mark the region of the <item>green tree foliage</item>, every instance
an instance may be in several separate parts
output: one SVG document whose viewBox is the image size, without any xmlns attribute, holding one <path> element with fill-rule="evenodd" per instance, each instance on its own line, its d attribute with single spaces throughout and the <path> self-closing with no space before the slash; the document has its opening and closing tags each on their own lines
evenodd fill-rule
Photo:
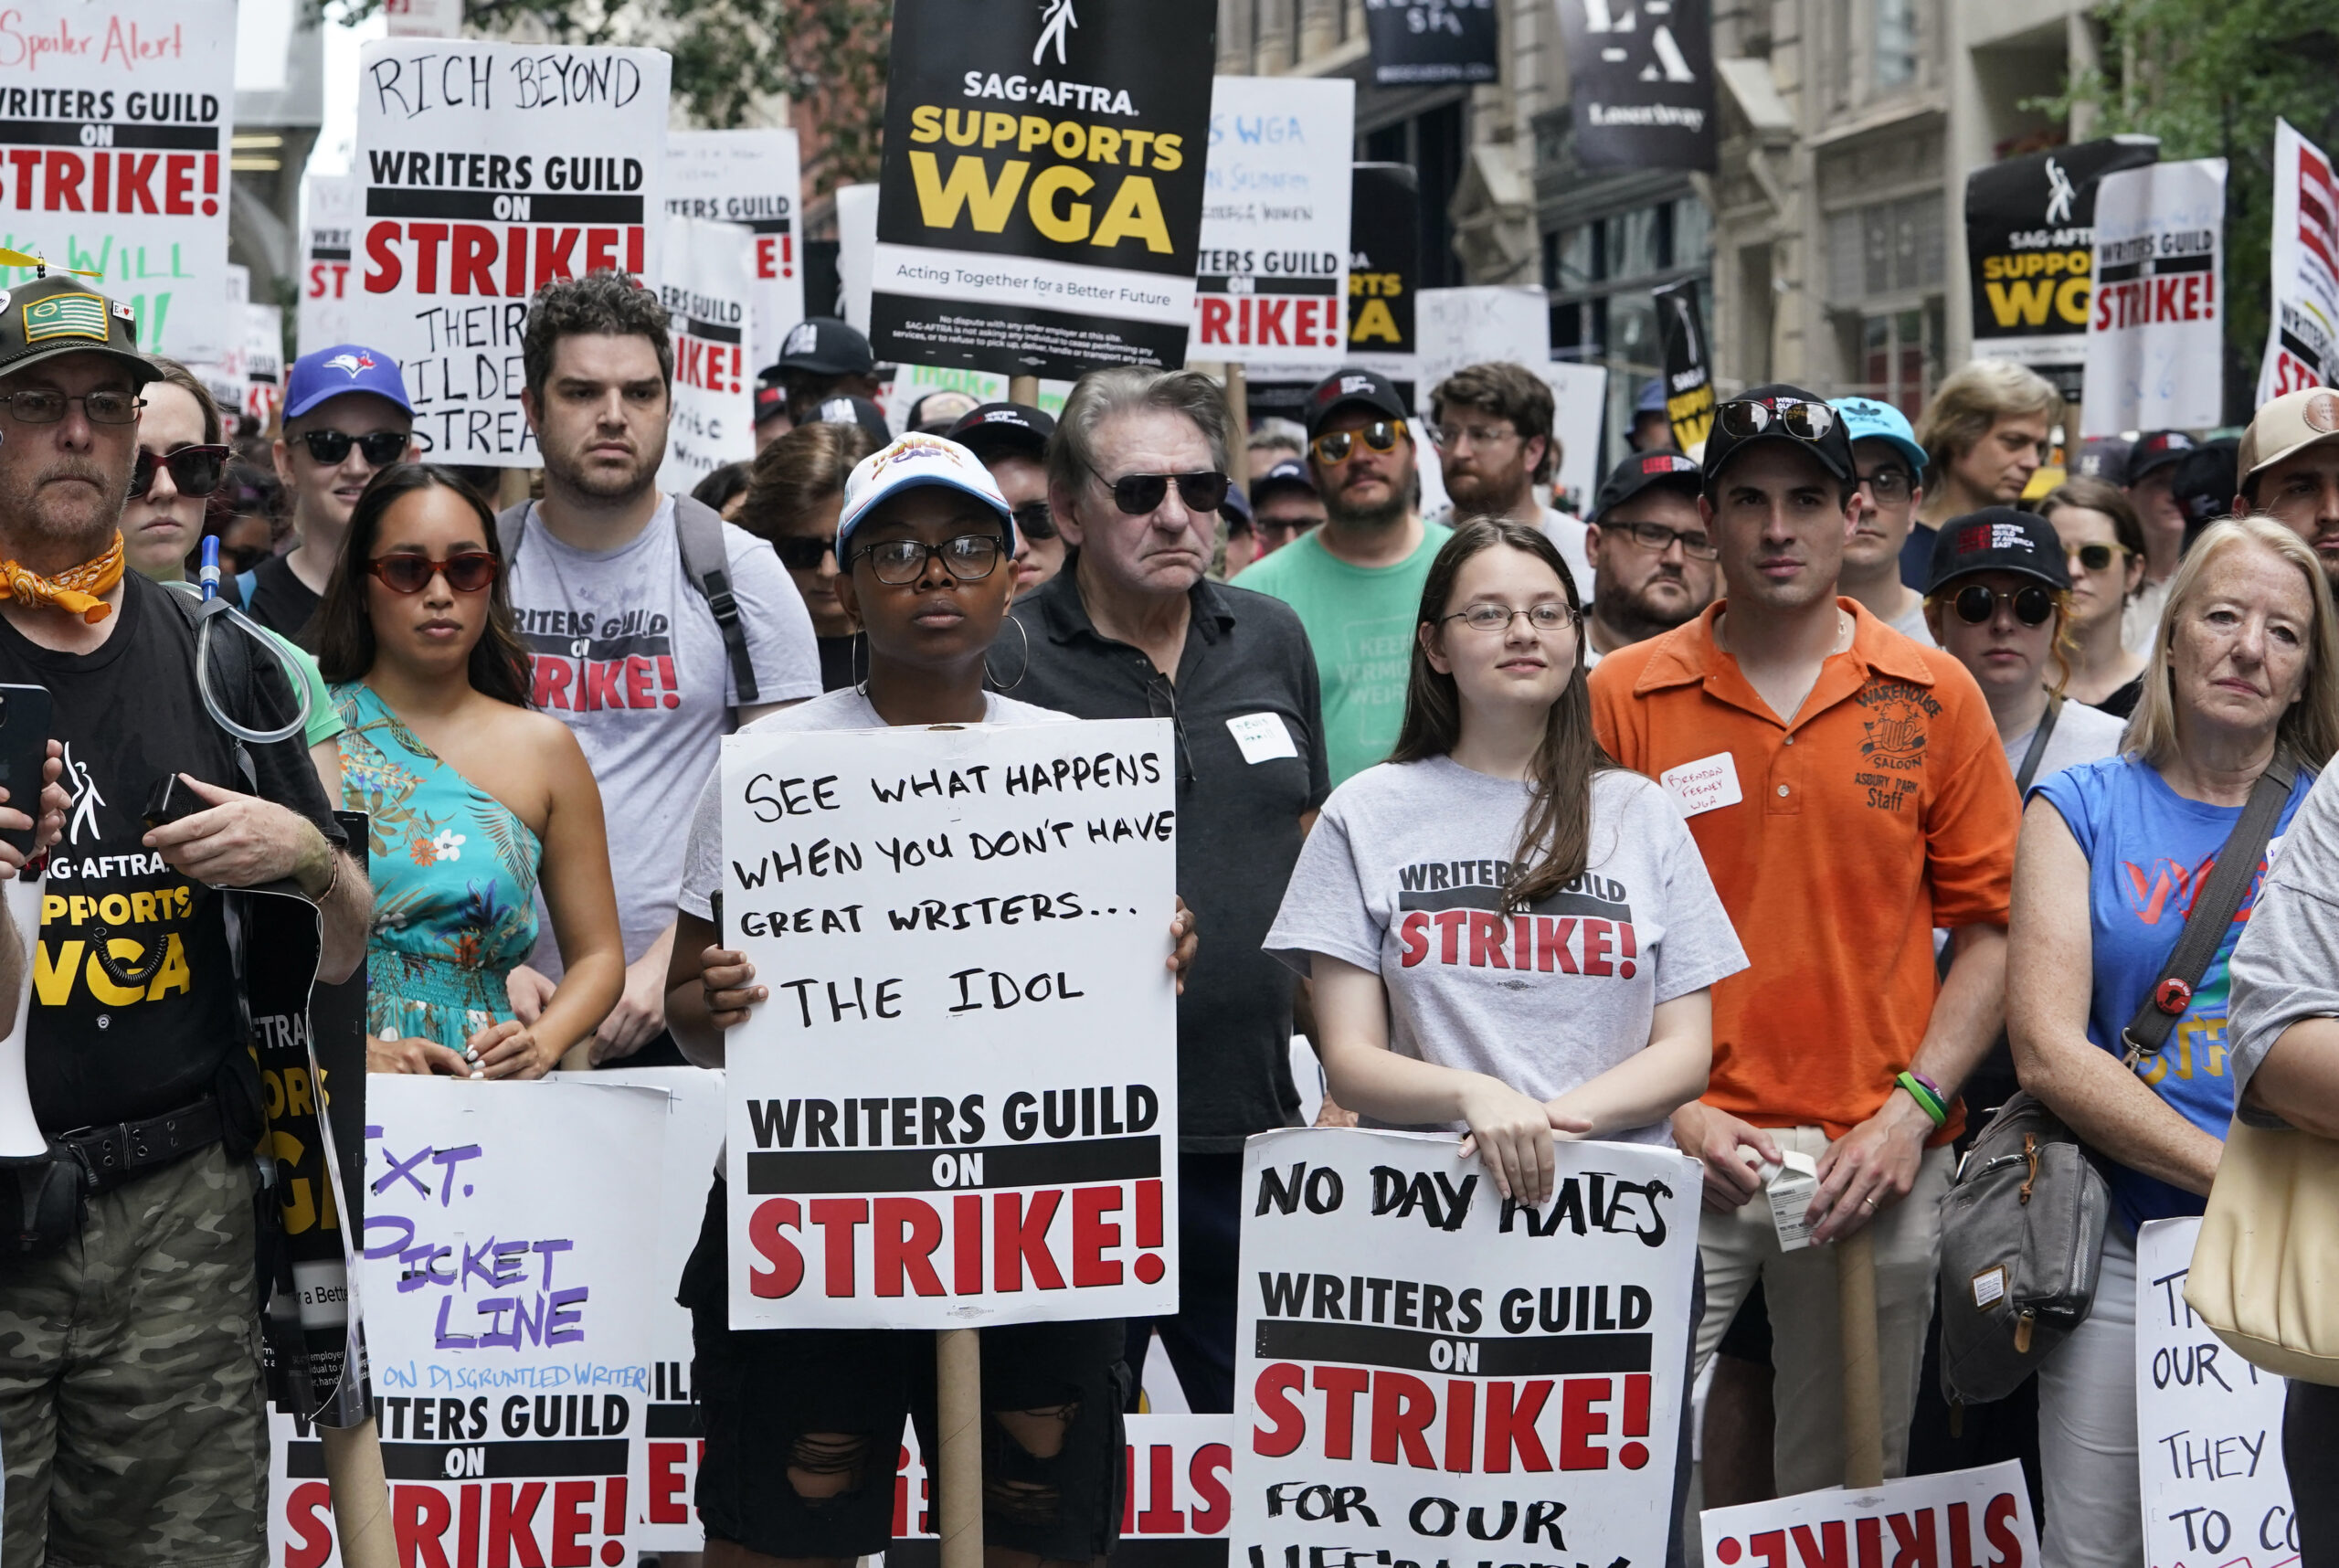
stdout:
<svg viewBox="0 0 2339 1568">
<path fill-rule="evenodd" d="M 2283 117 L 2328 153 L 2339 147 L 2339 5 L 2333 0 L 2111 0 L 2098 15 L 2106 26 L 2105 69 L 2072 81 L 2066 95 L 2040 106 L 2061 116 L 2078 101 L 2099 105 L 2095 134 L 2136 131 L 2160 137 L 2164 160 L 2223 157 L 2228 160 L 2226 324 L 2228 418 L 2246 419 L 2268 327 L 2272 201 L 2271 164 L 2276 119 Z"/>
</svg>

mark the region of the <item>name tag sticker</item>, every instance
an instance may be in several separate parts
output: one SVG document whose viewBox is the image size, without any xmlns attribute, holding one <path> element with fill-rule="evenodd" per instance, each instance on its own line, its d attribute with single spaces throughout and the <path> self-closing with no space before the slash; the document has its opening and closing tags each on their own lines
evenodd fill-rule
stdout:
<svg viewBox="0 0 2339 1568">
<path fill-rule="evenodd" d="M 1975 1275 L 1971 1281 L 1973 1294 L 1976 1308 L 1986 1308 L 2000 1300 L 2006 1295 L 2006 1271 L 2003 1265 L 1987 1269 Z"/>
<path fill-rule="evenodd" d="M 1743 797 L 1732 754 L 1725 752 L 1670 768 L 1660 775 L 1659 784 L 1675 798 L 1686 818 L 1741 801 Z"/>
<path fill-rule="evenodd" d="M 1296 745 L 1281 715 L 1271 711 L 1228 718 L 1226 722 L 1247 764 L 1256 765 L 1272 759 L 1299 756 Z"/>
</svg>

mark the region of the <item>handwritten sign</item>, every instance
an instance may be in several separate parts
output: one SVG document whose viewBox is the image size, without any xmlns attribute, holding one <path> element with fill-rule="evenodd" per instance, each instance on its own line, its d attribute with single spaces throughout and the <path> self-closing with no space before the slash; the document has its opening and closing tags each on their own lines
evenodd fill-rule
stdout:
<svg viewBox="0 0 2339 1568">
<path fill-rule="evenodd" d="M 1557 1194 L 1539 1212 L 1499 1198 L 1476 1160 L 1461 1160 L 1454 1137 L 1306 1128 L 1255 1136 L 1245 1146 L 1233 1542 L 1258 1568 L 1333 1560 L 1424 1568 L 1452 1559 L 1660 1563 L 1670 1530 L 1697 1243 L 1699 1185 L 1694 1164 L 1672 1150 L 1599 1143 L 1560 1144 Z"/>
<path fill-rule="evenodd" d="M 783 129 L 670 131 L 666 138 L 666 210 L 671 217 L 687 217 L 744 227 L 752 237 L 747 247 L 750 301 L 747 364 L 749 380 L 778 359 L 787 332 L 806 316 L 801 255 L 800 170 L 797 132 Z"/>
<path fill-rule="evenodd" d="M 0 30 L 0 87 L 7 108 L 0 128 L 0 245 L 44 256 L 56 265 L 101 272 L 95 285 L 134 312 L 139 347 L 192 362 L 222 362 L 243 340 L 242 314 L 219 315 L 211 303 L 222 297 L 228 244 L 228 150 L 237 17 L 235 0 L 175 0 L 168 5 L 131 0 L 26 0 L 9 6 Z M 0 286 L 14 287 L 35 277 L 31 269 L 0 268 Z"/>
<path fill-rule="evenodd" d="M 1701 1513 L 1707 1568 L 1818 1568 L 1823 1564 L 1940 1563 L 1969 1568 L 2033 1568 L 2040 1557 L 2021 1463 L 2010 1460 L 1994 1466 L 1890 1480 L 1873 1492 L 1832 1489 Z"/>
<path fill-rule="evenodd" d="M 368 44 L 361 54 L 355 162 L 365 193 L 352 336 L 398 358 L 415 411 L 416 441 L 438 461 L 497 466 L 533 466 L 540 460 L 518 401 L 524 380 L 521 341 L 530 295 L 545 281 L 614 268 L 642 280 L 658 279 L 670 58 L 659 49 L 531 47 L 478 41 L 387 38 Z"/>
<path fill-rule="evenodd" d="M 356 230 L 363 209 L 364 185 L 355 175 L 311 175 L 304 183 L 303 258 L 296 325 L 298 352 L 302 355 L 352 340 L 351 291 L 356 285 L 354 260 Z"/>
<path fill-rule="evenodd" d="M 748 255 L 752 236 L 741 226 L 696 218 L 668 217 L 661 299 L 667 309 L 674 363 L 667 446 L 657 482 L 667 492 L 686 492 L 723 464 L 751 460 L 755 454 L 753 418 L 754 374 L 748 346 L 752 317 Z"/>
<path fill-rule="evenodd" d="M 2192 1310 L 2183 1294 L 2200 1221 L 2188 1218 L 2146 1223 L 2137 1238 L 2137 1444 L 2147 1563 L 2154 1568 L 2213 1562 L 2233 1568 L 2266 1568 L 2298 1559 L 2298 1529 L 2281 1450 L 2285 1383 L 2233 1354 Z"/>
<path fill-rule="evenodd" d="M 1324 372 L 1344 362 L 1349 350 L 1345 306 L 1348 291 L 1355 83 L 1344 78 L 1303 79 L 1219 76 L 1213 82 L 1191 356 L 1196 359 L 1312 366 Z"/>
<path fill-rule="evenodd" d="M 771 998 L 730 1034 L 727 1135 L 734 1326 L 926 1328 L 1146 1315 L 1174 1309 L 1177 1293 L 1175 1005 L 1166 927 L 1174 905 L 1177 742 L 1167 720 L 1135 720 L 1011 726 L 736 735 L 723 743 L 724 933 L 755 965 Z"/>
</svg>

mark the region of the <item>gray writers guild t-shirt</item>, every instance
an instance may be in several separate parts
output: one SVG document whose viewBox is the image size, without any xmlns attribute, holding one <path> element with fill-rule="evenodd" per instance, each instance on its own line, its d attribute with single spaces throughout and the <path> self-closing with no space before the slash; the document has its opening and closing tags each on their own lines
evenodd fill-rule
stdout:
<svg viewBox="0 0 2339 1568">
<path fill-rule="evenodd" d="M 1647 1046 L 1654 1008 L 1748 967 L 1743 951 L 1679 810 L 1655 782 L 1615 769 L 1594 775 L 1585 874 L 1521 914 L 1504 916 L 1499 905 L 1530 795 L 1528 787 L 1437 759 L 1372 767 L 1333 791 L 1300 857 L 1265 947 L 1303 973 L 1319 952 L 1380 974 L 1388 992 L 1392 1047 L 1402 1055 L 1492 1076 L 1520 1092 L 1546 1101 L 1586 1083 Z M 1663 1122 L 1611 1136 L 1614 1140 L 1671 1145 Z"/>
</svg>

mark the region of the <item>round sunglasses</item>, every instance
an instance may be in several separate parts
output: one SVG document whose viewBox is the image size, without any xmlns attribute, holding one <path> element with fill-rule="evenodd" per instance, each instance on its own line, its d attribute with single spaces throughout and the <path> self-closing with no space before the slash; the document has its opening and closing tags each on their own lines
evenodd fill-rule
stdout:
<svg viewBox="0 0 2339 1568">
<path fill-rule="evenodd" d="M 136 453 L 128 495 L 132 501 L 149 495 L 157 473 L 167 468 L 177 493 L 189 496 L 209 496 L 222 484 L 232 449 L 223 444 L 190 444 L 160 455 L 143 449 Z"/>
<path fill-rule="evenodd" d="M 326 429 L 305 431 L 301 438 L 312 460 L 322 465 L 336 467 L 344 461 L 354 445 L 361 451 L 369 465 L 380 470 L 400 461 L 410 440 L 406 433 L 390 430 L 376 431 L 355 437 L 343 430 Z"/>
<path fill-rule="evenodd" d="M 1130 474 L 1111 482 L 1109 487 L 1117 509 L 1127 515 L 1148 516 L 1161 506 L 1173 482 L 1187 511 L 1198 514 L 1216 513 L 1224 503 L 1231 482 L 1227 473 L 1207 471 L 1175 474 L 1151 473 Z"/>
<path fill-rule="evenodd" d="M 1960 588 L 1950 602 L 1960 620 L 1967 624 L 1978 626 L 1991 621 L 2001 600 L 2010 604 L 2019 623 L 2034 629 L 2048 620 L 2055 612 L 2054 594 L 2047 588 L 2035 585 L 2026 586 L 2007 594 L 1975 582 Z"/>
<path fill-rule="evenodd" d="M 488 589 L 500 575 L 500 562 L 494 555 L 483 550 L 459 551 L 439 561 L 418 553 L 395 553 L 372 558 L 367 565 L 367 571 L 394 593 L 411 596 L 426 590 L 434 577 L 443 574 L 451 591 L 470 595 Z"/>
<path fill-rule="evenodd" d="M 1377 453 L 1386 453 L 1394 450 L 1409 429 L 1404 419 L 1383 419 L 1375 421 L 1358 429 L 1328 432 L 1316 437 L 1311 444 L 1311 450 L 1317 461 L 1328 464 L 1338 464 L 1348 461 L 1353 454 L 1360 440 L 1365 448 Z"/>
</svg>

